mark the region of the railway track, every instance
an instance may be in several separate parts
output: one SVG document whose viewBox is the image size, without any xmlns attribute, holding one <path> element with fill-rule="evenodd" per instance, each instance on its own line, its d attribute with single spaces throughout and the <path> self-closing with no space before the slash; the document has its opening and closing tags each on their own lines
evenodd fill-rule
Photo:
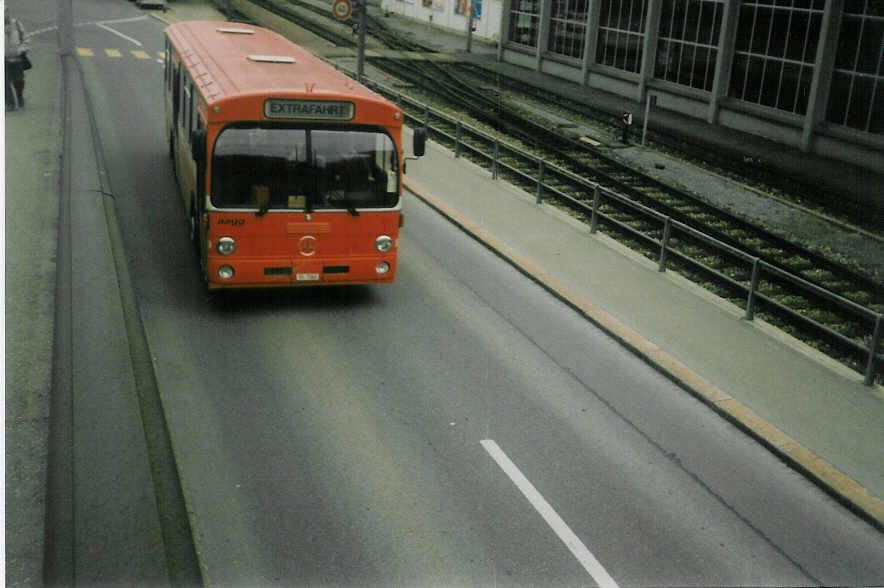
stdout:
<svg viewBox="0 0 884 588">
<path fill-rule="evenodd" d="M 734 157 L 732 153 L 718 152 L 709 148 L 706 144 L 649 128 L 647 134 L 647 144 L 659 151 L 671 153 L 679 159 L 692 161 L 698 166 L 713 170 L 720 175 L 741 181 L 751 177 L 753 185 L 765 191 L 776 194 L 803 207 L 809 207 L 830 216 L 833 212 L 827 204 L 834 197 L 822 187 L 796 178 L 783 176 L 779 171 L 766 166 L 764 162 L 752 157 Z M 507 77 L 502 83 L 506 92 L 520 98 L 516 103 L 524 106 L 529 117 L 534 106 L 555 110 L 563 117 L 572 121 L 585 121 L 602 136 L 616 136 L 622 129 L 621 116 L 554 93 L 527 82 Z M 882 216 L 869 216 L 868 208 L 849 201 L 841 201 L 835 214 L 846 223 L 872 233 L 880 232 Z M 488 71 L 477 65 L 463 63 L 443 64 L 458 76 L 477 86 L 488 85 Z"/>
<path fill-rule="evenodd" d="M 520 148 L 505 147 L 493 160 L 511 180 L 532 189 L 541 175 L 541 192 L 589 222 L 596 222 L 651 257 L 657 257 L 661 240 L 665 238 L 670 267 L 737 303 L 754 297 L 755 313 L 845 363 L 873 378 L 884 369 L 879 358 L 869 361 L 869 349 L 874 346 L 880 355 L 880 315 L 884 310 L 884 284 L 846 266 L 759 227 L 688 192 L 663 183 L 616 160 L 602 150 L 572 138 L 510 106 L 499 91 L 484 89 L 448 66 L 430 61 L 408 61 L 374 57 L 371 64 L 416 88 L 414 93 L 426 103 L 454 109 L 508 141 L 519 142 Z M 291 9 L 294 5 L 326 19 L 331 13 L 306 1 L 253 0 L 258 4 L 336 43 L 354 46 L 356 37 L 326 31 L 323 26 Z M 453 147 L 465 127 L 442 115 L 429 121 L 429 111 L 405 101 L 397 91 L 378 86 L 378 90 L 397 100 L 415 122 L 432 122 L 431 136 Z M 380 20 L 368 14 L 368 33 L 394 50 L 429 50 L 388 30 Z M 468 151 L 475 154 L 500 152 L 502 143 L 480 133 L 470 133 Z M 596 185 L 624 197 L 596 203 Z M 761 277 L 757 274 L 758 260 L 771 269 Z M 670 218 L 669 229 L 654 218 Z M 711 237 L 712 244 L 697 233 Z M 672 226 L 690 229 L 672 231 Z"/>
</svg>

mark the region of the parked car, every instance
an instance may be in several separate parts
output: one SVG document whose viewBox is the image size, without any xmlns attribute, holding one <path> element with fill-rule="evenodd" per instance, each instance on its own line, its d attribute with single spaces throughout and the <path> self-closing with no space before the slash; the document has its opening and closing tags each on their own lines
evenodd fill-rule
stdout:
<svg viewBox="0 0 884 588">
<path fill-rule="evenodd" d="M 147 6 L 161 8 L 165 11 L 167 8 L 167 0 L 136 0 L 136 5 L 139 7 L 145 7 Z"/>
</svg>

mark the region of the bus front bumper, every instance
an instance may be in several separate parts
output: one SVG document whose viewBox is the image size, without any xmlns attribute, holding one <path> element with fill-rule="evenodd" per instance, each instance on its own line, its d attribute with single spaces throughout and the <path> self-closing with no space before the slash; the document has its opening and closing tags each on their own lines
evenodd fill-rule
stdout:
<svg viewBox="0 0 884 588">
<path fill-rule="evenodd" d="M 397 267 L 397 260 L 395 256 L 375 256 L 298 260 L 275 258 L 264 258 L 260 259 L 242 258 L 210 257 L 208 261 L 208 289 L 288 287 L 331 285 L 393 283 Z"/>
</svg>

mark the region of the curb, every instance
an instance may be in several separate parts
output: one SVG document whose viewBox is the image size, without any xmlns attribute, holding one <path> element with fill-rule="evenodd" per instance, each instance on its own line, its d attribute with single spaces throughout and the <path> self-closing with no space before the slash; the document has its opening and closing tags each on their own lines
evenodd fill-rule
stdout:
<svg viewBox="0 0 884 588">
<path fill-rule="evenodd" d="M 857 482 L 790 437 L 738 400 L 732 397 L 628 326 L 582 295 L 570 289 L 530 261 L 516 253 L 499 239 L 441 201 L 413 180 L 403 176 L 404 187 L 455 225 L 625 346 L 655 369 L 755 439 L 788 465 L 806 477 L 850 510 L 884 533 L 884 503 Z"/>
</svg>

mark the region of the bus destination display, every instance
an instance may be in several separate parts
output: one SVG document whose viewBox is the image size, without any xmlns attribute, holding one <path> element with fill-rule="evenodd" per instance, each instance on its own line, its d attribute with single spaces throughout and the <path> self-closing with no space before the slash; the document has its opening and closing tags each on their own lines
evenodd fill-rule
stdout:
<svg viewBox="0 0 884 588">
<path fill-rule="evenodd" d="M 282 99 L 272 98 L 266 100 L 264 104 L 264 113 L 267 118 L 282 119 L 323 120 L 334 120 L 347 121 L 353 119 L 355 112 L 354 103 L 347 101 Z"/>
</svg>

